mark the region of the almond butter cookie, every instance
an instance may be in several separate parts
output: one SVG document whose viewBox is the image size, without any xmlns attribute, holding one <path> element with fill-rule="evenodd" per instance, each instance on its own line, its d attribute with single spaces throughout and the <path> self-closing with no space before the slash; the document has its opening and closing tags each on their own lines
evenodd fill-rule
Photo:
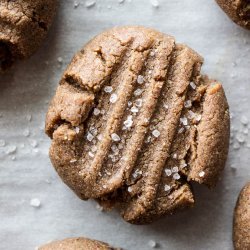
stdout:
<svg viewBox="0 0 250 250">
<path fill-rule="evenodd" d="M 26 58 L 32 55 L 38 48 L 46 35 L 51 24 L 55 13 L 56 12 L 57 0 L 17 0 L 13 1 L 5 0 L 1 0 L 0 3 L 0 72 L 6 70 L 16 60 Z"/>
<path fill-rule="evenodd" d="M 234 225 L 233 234 L 234 246 L 236 250 L 246 250 L 250 249 L 250 183 L 249 181 L 241 191 L 235 208 L 234 217 Z"/>
<path fill-rule="evenodd" d="M 250 29 L 250 0 L 216 0 L 219 5 L 232 20 L 237 24 L 245 28 Z"/>
<path fill-rule="evenodd" d="M 64 182 L 82 199 L 95 199 L 106 208 L 117 207 L 126 221 L 138 224 L 148 223 L 160 216 L 171 213 L 180 208 L 190 207 L 195 203 L 190 182 L 194 181 L 210 187 L 214 186 L 224 166 L 227 157 L 229 141 L 229 111 L 222 85 L 218 82 L 200 74 L 203 59 L 194 51 L 185 45 L 175 43 L 174 38 L 154 30 L 135 26 L 114 28 L 99 35 L 92 40 L 77 53 L 64 73 L 59 86 L 48 110 L 46 122 L 46 132 L 52 139 L 50 158 L 56 170 Z"/>
<path fill-rule="evenodd" d="M 37 249 L 40 250 L 119 250 L 118 248 L 114 248 L 110 246 L 106 243 L 95 240 L 88 239 L 86 238 L 80 237 L 78 238 L 70 238 L 59 241 L 55 241 L 42 246 Z"/>
</svg>

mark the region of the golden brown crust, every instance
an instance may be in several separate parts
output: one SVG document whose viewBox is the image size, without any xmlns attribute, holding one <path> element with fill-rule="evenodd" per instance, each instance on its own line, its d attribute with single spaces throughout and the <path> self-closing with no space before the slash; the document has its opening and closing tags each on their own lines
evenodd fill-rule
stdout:
<svg viewBox="0 0 250 250">
<path fill-rule="evenodd" d="M 250 182 L 248 182 L 241 191 L 237 201 L 234 214 L 233 237 L 234 244 L 235 250 L 246 250 L 250 249 Z"/>
<path fill-rule="evenodd" d="M 12 1 L 2 0 L 0 3 L 0 72 L 6 69 L 17 59 L 27 58 L 35 52 L 38 48 L 46 35 L 51 24 L 56 11 L 57 4 L 57 0 L 20 0 Z M 1 56 L 1 50 L 5 51 L 4 55 Z"/>
<path fill-rule="evenodd" d="M 82 199 L 96 198 L 104 207 L 115 206 L 119 208 L 124 219 L 132 223 L 147 223 L 162 215 L 171 213 L 179 208 L 193 206 L 194 198 L 188 181 L 192 180 L 210 186 L 214 186 L 225 163 L 228 150 L 229 128 L 229 115 L 228 106 L 222 85 L 199 74 L 203 60 L 197 53 L 184 45 L 176 44 L 173 38 L 151 29 L 134 26 L 111 29 L 94 38 L 79 52 L 74 57 L 64 74 L 55 96 L 52 101 L 46 118 L 46 132 L 52 139 L 50 158 L 56 170 L 66 184 Z"/>
<path fill-rule="evenodd" d="M 40 250 L 118 250 L 118 248 L 114 248 L 110 246 L 106 243 L 95 240 L 88 239 L 88 238 L 79 237 L 77 238 L 70 238 L 58 241 L 55 241 L 42 246 L 37 249 Z"/>
<path fill-rule="evenodd" d="M 216 0 L 219 5 L 232 20 L 237 24 L 245 28 L 250 29 L 250 4 L 249 0 Z"/>
</svg>

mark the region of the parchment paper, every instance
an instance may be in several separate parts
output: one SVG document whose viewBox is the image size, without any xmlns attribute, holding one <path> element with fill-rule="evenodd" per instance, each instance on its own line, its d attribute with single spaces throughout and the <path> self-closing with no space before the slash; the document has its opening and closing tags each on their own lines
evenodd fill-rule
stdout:
<svg viewBox="0 0 250 250">
<path fill-rule="evenodd" d="M 126 0 L 120 5 L 117 0 L 99 0 L 90 8 L 85 8 L 85 1 L 75 1 L 81 4 L 75 9 L 73 0 L 61 0 L 57 17 L 46 41 L 37 53 L 28 60 L 17 63 L 10 71 L 0 78 L 0 146 L 0 196 L 0 249 L 17 250 L 28 250 L 52 240 L 76 236 L 84 236 L 101 240 L 128 250 L 141 249 L 151 249 L 150 240 L 158 244 L 159 249 L 188 249 L 192 250 L 207 249 L 232 249 L 232 220 L 234 206 L 240 189 L 250 178 L 249 164 L 250 160 L 249 150 L 248 121 L 250 125 L 250 69 L 250 32 L 239 27 L 229 20 L 213 0 L 160 0 L 158 8 L 153 7 L 150 0 Z M 48 157 L 50 141 L 43 131 L 45 116 L 49 101 L 53 95 L 62 73 L 75 52 L 84 44 L 95 35 L 112 26 L 134 24 L 152 27 L 174 36 L 179 43 L 185 43 L 205 57 L 203 71 L 223 83 L 233 115 L 232 124 L 233 135 L 231 141 L 229 159 L 221 180 L 215 190 L 211 191 L 195 184 L 196 204 L 194 208 L 169 217 L 162 218 L 151 225 L 137 226 L 125 223 L 116 212 L 106 213 L 99 211 L 96 207 L 96 203 L 91 201 L 85 202 L 77 198 L 71 190 L 63 184 L 55 172 Z M 41 203 L 40 207 L 32 207 L 29 202 L 35 198 L 39 199 Z"/>
</svg>

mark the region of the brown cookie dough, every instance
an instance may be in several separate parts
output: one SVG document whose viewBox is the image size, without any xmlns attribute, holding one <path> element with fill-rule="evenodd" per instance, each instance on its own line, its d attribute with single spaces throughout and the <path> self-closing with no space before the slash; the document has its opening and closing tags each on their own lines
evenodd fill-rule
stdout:
<svg viewBox="0 0 250 250">
<path fill-rule="evenodd" d="M 1 0 L 0 3 L 0 72 L 5 70 L 10 67 L 13 62 L 17 59 L 22 59 L 31 56 L 38 48 L 46 35 L 51 24 L 56 11 L 57 4 L 57 0 L 17 0 L 13 1 L 5 0 Z"/>
<path fill-rule="evenodd" d="M 77 238 L 70 238 L 59 241 L 55 241 L 51 243 L 49 243 L 38 248 L 38 250 L 119 250 L 118 248 L 114 248 L 110 246 L 106 243 L 95 240 L 88 239 L 86 238 L 81 237 Z"/>
<path fill-rule="evenodd" d="M 250 248 L 250 183 L 249 181 L 241 191 L 235 208 L 234 217 L 234 223 L 233 236 L 234 246 L 235 250 L 249 250 Z"/>
<path fill-rule="evenodd" d="M 176 44 L 174 38 L 151 29 L 135 26 L 114 28 L 99 35 L 92 40 L 76 54 L 65 72 L 47 113 L 46 132 L 52 139 L 50 158 L 56 170 L 66 184 L 82 199 L 95 199 L 106 208 L 117 207 L 126 221 L 139 224 L 151 222 L 155 218 L 172 212 L 177 209 L 192 206 L 195 202 L 189 181 L 203 183 L 210 187 L 214 186 L 224 166 L 228 151 L 229 127 L 229 113 L 227 101 L 221 84 L 199 74 L 203 60 L 196 52 L 184 45 Z"/>
<path fill-rule="evenodd" d="M 232 20 L 239 25 L 245 28 L 250 29 L 250 0 L 216 0 L 219 5 Z"/>
</svg>

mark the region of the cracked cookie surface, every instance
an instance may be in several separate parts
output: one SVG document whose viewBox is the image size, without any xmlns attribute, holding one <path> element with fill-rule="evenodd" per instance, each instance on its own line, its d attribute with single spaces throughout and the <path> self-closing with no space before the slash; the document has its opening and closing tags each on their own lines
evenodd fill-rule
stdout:
<svg viewBox="0 0 250 250">
<path fill-rule="evenodd" d="M 250 0 L 216 0 L 216 1 L 219 5 L 230 18 L 237 24 L 245 28 L 250 29 Z"/>
<path fill-rule="evenodd" d="M 51 24 L 56 11 L 57 4 L 57 0 L 17 0 L 13 1 L 7 0 L 0 0 L 0 72 L 5 70 L 10 67 L 14 60 L 26 58 L 32 55 L 38 48 L 46 35 Z"/>
<path fill-rule="evenodd" d="M 117 207 L 126 221 L 138 224 L 148 223 L 160 216 L 171 213 L 178 209 L 193 206 L 194 200 L 190 182 L 194 181 L 210 187 L 214 186 L 224 166 L 228 151 L 229 129 L 229 113 L 227 101 L 221 84 L 199 73 L 203 60 L 195 51 L 184 45 L 176 44 L 174 38 L 151 29 L 131 26 L 114 28 L 103 33 L 92 40 L 75 55 L 65 72 L 47 113 L 46 124 L 46 132 L 52 139 L 50 158 L 56 170 L 64 182 L 82 199 L 95 199 L 106 208 Z"/>
<path fill-rule="evenodd" d="M 235 209 L 234 216 L 233 238 L 235 250 L 245 250 L 250 249 L 250 182 L 248 182 L 241 191 L 239 195 Z"/>
<path fill-rule="evenodd" d="M 90 239 L 81 237 L 77 237 L 79 238 L 70 238 L 58 241 L 55 241 L 42 246 L 37 249 L 40 250 L 122 250 L 119 248 L 114 248 L 110 246 L 106 243 L 95 240 Z"/>
</svg>

